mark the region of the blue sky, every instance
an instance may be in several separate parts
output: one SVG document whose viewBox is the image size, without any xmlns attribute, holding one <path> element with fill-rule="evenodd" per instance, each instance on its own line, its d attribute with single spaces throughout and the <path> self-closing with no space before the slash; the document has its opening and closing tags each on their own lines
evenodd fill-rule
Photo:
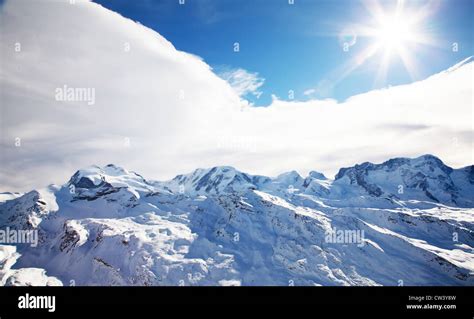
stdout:
<svg viewBox="0 0 474 319">
<path fill-rule="evenodd" d="M 356 44 L 343 51 L 340 34 L 355 24 L 364 24 L 372 17 L 362 1 L 334 0 L 296 0 L 292 6 L 285 0 L 186 0 L 184 5 L 179 5 L 178 0 L 156 0 L 138 1 L 116 0 L 95 0 L 100 4 L 157 31 L 174 44 L 176 48 L 200 56 L 219 73 L 223 70 L 242 68 L 251 73 L 256 73 L 265 80 L 259 98 L 250 94 L 245 97 L 257 105 L 269 105 L 273 94 L 284 100 L 289 98 L 288 91 L 293 89 L 295 100 L 314 98 L 332 98 L 342 101 L 355 94 L 366 92 L 375 88 L 406 83 L 421 79 L 445 69 L 473 54 L 474 50 L 472 41 L 474 13 L 474 0 L 411 1 L 409 7 L 414 12 L 422 12 L 424 5 L 434 4 L 435 8 L 420 25 L 433 41 L 434 45 L 418 45 L 411 55 L 416 58 L 417 74 L 411 76 L 397 56 L 392 57 L 385 79 L 376 83 L 374 76 L 379 66 L 380 52 L 341 79 L 344 65 L 373 42 L 373 38 L 358 35 Z M 379 1 L 388 14 L 395 9 L 396 1 Z M 236 53 L 233 46 L 236 41 L 240 44 L 240 52 Z M 317 89 L 312 96 L 302 94 L 313 88 Z M 458 42 L 458 51 L 453 53 L 452 46 L 454 42 Z"/>
</svg>

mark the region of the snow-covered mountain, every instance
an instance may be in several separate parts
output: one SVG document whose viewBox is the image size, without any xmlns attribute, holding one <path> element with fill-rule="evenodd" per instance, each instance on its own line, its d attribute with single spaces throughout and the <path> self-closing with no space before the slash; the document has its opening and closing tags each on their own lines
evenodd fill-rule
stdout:
<svg viewBox="0 0 474 319">
<path fill-rule="evenodd" d="M 439 159 L 431 155 L 426 155 L 415 159 L 401 158 L 392 159 L 380 164 L 365 163 L 348 168 L 341 169 L 336 176 L 336 184 L 342 186 L 346 184 L 356 185 L 372 196 L 390 198 L 394 200 L 403 199 L 422 199 L 464 207 L 474 207 L 474 167 L 470 166 L 459 169 L 453 169 L 447 166 Z"/>
<path fill-rule="evenodd" d="M 434 156 L 426 155 L 414 159 L 398 158 L 379 164 L 365 163 L 340 170 L 333 181 L 317 171 L 303 177 L 293 171 L 274 178 L 246 174 L 231 167 L 200 169 L 164 182 L 148 180 L 138 174 L 113 165 L 102 167 L 95 166 L 79 170 L 62 186 L 53 185 L 24 194 L 5 194 L 0 205 L 0 229 L 38 231 L 37 245 L 23 244 L 0 245 L 0 283 L 6 285 L 130 285 L 474 285 L 474 166 L 454 170 Z"/>
</svg>

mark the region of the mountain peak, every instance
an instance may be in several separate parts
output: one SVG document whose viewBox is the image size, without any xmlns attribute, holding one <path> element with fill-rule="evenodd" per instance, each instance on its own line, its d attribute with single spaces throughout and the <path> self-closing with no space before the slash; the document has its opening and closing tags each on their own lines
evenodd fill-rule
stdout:
<svg viewBox="0 0 474 319">
<path fill-rule="evenodd" d="M 241 172 L 230 166 L 216 166 L 214 167 L 205 169 L 201 168 L 195 170 L 191 173 L 177 176 L 169 182 L 169 187 L 176 192 L 176 191 L 194 194 L 195 193 L 203 195 L 206 194 L 221 194 L 229 191 L 240 192 L 252 188 L 256 188 L 252 180 L 253 176 Z"/>
<path fill-rule="evenodd" d="M 443 203 L 461 205 L 471 205 L 471 200 L 467 194 L 472 187 L 470 176 L 471 169 L 462 169 L 456 170 L 446 165 L 436 156 L 430 154 L 426 154 L 415 158 L 394 158 L 379 164 L 375 164 L 368 162 L 362 164 L 340 169 L 335 178 L 335 185 L 340 186 L 345 184 L 356 185 L 372 196 L 379 197 L 407 199 L 414 198 Z M 463 189 L 468 191 L 461 191 Z"/>
<path fill-rule="evenodd" d="M 419 161 L 435 163 L 439 165 L 445 165 L 443 161 L 439 158 L 433 155 L 429 154 L 424 154 L 426 155 L 423 155 L 413 159 L 415 161 Z"/>
<path fill-rule="evenodd" d="M 327 180 L 327 177 L 322 173 L 315 171 L 310 171 L 308 175 L 308 177 L 310 177 L 314 179 L 325 180 Z"/>
<path fill-rule="evenodd" d="M 437 157 L 430 154 L 426 154 L 415 158 L 399 157 L 390 159 L 380 164 L 375 164 L 371 162 L 366 162 L 359 164 L 354 165 L 353 167 L 341 168 L 337 174 L 336 173 L 335 179 L 337 180 L 345 176 L 349 172 L 353 170 L 362 170 L 366 171 L 375 170 L 386 170 L 391 171 L 399 168 L 404 165 L 412 166 L 416 167 L 429 166 L 433 169 L 437 167 L 449 174 L 453 169 L 447 166 Z"/>
<path fill-rule="evenodd" d="M 286 172 L 279 175 L 275 178 L 275 181 L 285 184 L 290 185 L 295 185 L 300 183 L 304 180 L 303 179 L 301 176 L 297 171 L 293 170 L 292 171 Z"/>
<path fill-rule="evenodd" d="M 154 186 L 151 185 L 140 175 L 113 164 L 109 164 L 102 167 L 94 165 L 78 170 L 68 181 L 67 186 L 74 198 L 81 199 L 94 200 L 104 195 L 108 195 L 124 191 L 131 194 L 132 197 L 139 198 L 139 193 L 148 193 L 154 191 Z"/>
</svg>

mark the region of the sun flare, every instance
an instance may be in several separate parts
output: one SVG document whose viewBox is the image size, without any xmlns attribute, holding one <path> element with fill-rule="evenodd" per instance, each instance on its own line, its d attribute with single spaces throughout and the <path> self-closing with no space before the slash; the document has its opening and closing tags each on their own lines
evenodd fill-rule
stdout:
<svg viewBox="0 0 474 319">
<path fill-rule="evenodd" d="M 388 50 L 397 49 L 402 49 L 409 42 L 416 42 L 416 31 L 414 27 L 410 25 L 401 17 L 393 17 L 389 18 L 381 24 L 375 35 L 378 43 L 380 46 Z"/>
<path fill-rule="evenodd" d="M 365 0 L 363 2 L 370 15 L 366 24 L 355 24 L 352 30 L 358 37 L 371 39 L 369 45 L 353 58 L 342 76 L 346 76 L 354 70 L 366 62 L 375 58 L 379 58 L 379 65 L 375 77 L 375 84 L 385 84 L 387 75 L 391 65 L 397 60 L 401 61 L 412 79 L 417 79 L 419 72 L 416 57 L 417 50 L 421 50 L 421 46 L 437 46 L 436 42 L 427 30 L 426 25 L 427 19 L 436 8 L 432 1 L 422 6 L 407 6 L 407 2 L 403 0 L 398 0 L 395 6 L 390 7 L 382 6 L 381 1 L 375 0 Z"/>
</svg>

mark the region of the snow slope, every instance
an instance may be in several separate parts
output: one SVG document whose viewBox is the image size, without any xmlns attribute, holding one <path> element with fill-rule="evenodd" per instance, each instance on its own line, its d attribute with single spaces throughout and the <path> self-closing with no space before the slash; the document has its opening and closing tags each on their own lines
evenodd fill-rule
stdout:
<svg viewBox="0 0 474 319">
<path fill-rule="evenodd" d="M 31 284 L 43 285 L 57 283 L 54 278 L 47 277 L 44 271 L 66 284 L 72 280 L 79 285 L 400 285 L 474 285 L 474 243 L 473 166 L 454 170 L 432 155 L 425 155 L 418 158 L 396 158 L 380 164 L 365 163 L 341 169 L 334 180 L 313 171 L 305 178 L 293 171 L 274 178 L 250 175 L 229 167 L 199 169 L 163 182 L 147 180 L 138 174 L 113 165 L 102 167 L 94 166 L 77 171 L 66 184 L 30 192 L 0 204 L 0 230 L 7 227 L 39 230 L 39 247 L 26 245 L 0 246 L 9 255 L 15 254 L 17 270 L 12 269 L 11 262 L 0 271 L 10 273 L 2 284 L 21 284 L 27 281 Z M 354 240 L 348 237 L 340 241 L 327 236 L 338 231 L 363 234 Z M 19 279 L 14 274 L 25 272 L 35 280 Z"/>
</svg>

